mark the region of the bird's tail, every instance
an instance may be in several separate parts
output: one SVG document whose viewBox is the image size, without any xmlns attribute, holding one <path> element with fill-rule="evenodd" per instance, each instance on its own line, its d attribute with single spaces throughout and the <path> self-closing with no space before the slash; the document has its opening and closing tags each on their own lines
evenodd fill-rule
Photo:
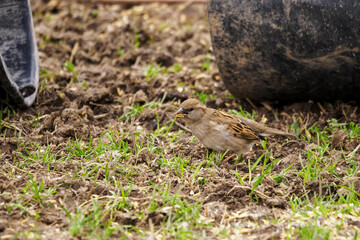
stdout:
<svg viewBox="0 0 360 240">
<path fill-rule="evenodd" d="M 283 136 L 294 139 L 298 139 L 297 138 L 295 135 L 285 132 L 281 130 L 276 129 L 267 127 L 265 132 L 258 133 L 258 135 L 262 137 L 266 137 L 274 135 L 278 135 Z"/>
</svg>

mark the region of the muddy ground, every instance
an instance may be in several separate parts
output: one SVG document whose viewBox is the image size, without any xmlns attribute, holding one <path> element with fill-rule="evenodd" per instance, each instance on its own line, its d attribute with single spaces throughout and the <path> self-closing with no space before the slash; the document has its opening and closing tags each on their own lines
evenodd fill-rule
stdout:
<svg viewBox="0 0 360 240">
<path fill-rule="evenodd" d="M 97 142 L 110 128 L 121 134 L 116 141 L 126 141 L 132 149 L 136 143 L 132 137 L 141 129 L 148 134 L 171 120 L 180 102 L 190 97 L 208 96 L 206 101 L 208 106 L 225 110 L 242 108 L 248 112 L 257 111 L 256 119 L 270 126 L 294 133 L 294 128 L 289 128 L 296 117 L 298 136 L 311 137 L 312 132 L 305 130 L 315 124 L 321 130 L 336 119 L 337 123 L 351 122 L 360 123 L 357 105 L 349 103 L 327 103 L 307 102 L 278 105 L 274 103 L 260 103 L 235 99 L 229 94 L 219 76 L 212 52 L 205 5 L 169 5 L 161 4 L 139 5 L 118 5 L 80 4 L 69 1 L 47 1 L 33 0 L 32 5 L 41 66 L 41 86 L 35 105 L 28 109 L 17 109 L 13 112 L 3 102 L 2 110 L 8 124 L 0 127 L 0 168 L 0 193 L 9 193 L 0 200 L 0 236 L 6 239 L 30 228 L 40 233 L 43 239 L 71 238 L 68 232 L 69 224 L 64 211 L 55 204 L 71 209 L 87 202 L 91 194 L 106 198 L 116 188 L 103 182 L 105 173 L 100 173 L 96 178 L 73 179 L 73 172 L 84 164 L 80 159 L 59 162 L 56 166 L 37 162 L 26 168 L 19 165 L 20 156 L 33 154 L 34 146 L 52 146 L 50 150 L 60 158 L 67 151 L 70 140 L 81 139 L 86 145 L 90 141 Z M 359 143 L 359 139 L 348 139 L 341 130 L 336 133 L 329 129 L 327 137 L 332 138 L 332 143 L 324 154 L 328 155 L 328 161 L 338 161 L 337 176 L 324 172 L 318 181 L 310 181 L 305 186 L 293 170 L 281 175 L 290 165 L 294 170 L 302 168 L 300 158 L 306 159 L 306 150 L 314 146 L 315 141 L 308 143 L 271 137 L 266 146 L 272 152 L 272 160 L 277 159 L 272 170 L 273 175 L 277 174 L 286 180 L 278 182 L 266 175 L 254 193 L 254 198 L 249 197 L 252 187 L 246 180 L 241 187 L 233 169 L 245 176 L 248 172 L 248 162 L 254 163 L 265 151 L 259 143 L 252 151 L 242 156 L 240 161 L 233 157 L 225 163 L 202 168 L 198 176 L 208 180 L 194 185 L 179 177 L 174 169 L 164 168 L 155 160 L 162 157 L 171 159 L 176 155 L 191 156 L 190 163 L 197 167 L 206 158 L 207 150 L 196 140 L 192 142 L 191 133 L 181 133 L 177 144 L 169 144 L 159 141 L 158 145 L 168 145 L 163 152 L 144 151 L 131 157 L 128 162 L 143 170 L 132 177 L 133 188 L 129 196 L 140 205 L 142 200 L 151 198 L 152 186 L 149 181 L 158 184 L 164 181 L 171 181 L 174 192 L 191 203 L 198 200 L 202 205 L 201 214 L 211 220 L 215 229 L 223 224 L 245 226 L 250 221 L 260 221 L 281 215 L 290 209 L 288 201 L 291 196 L 301 197 L 307 192 L 309 196 L 330 194 L 338 189 L 327 185 L 345 184 L 339 180 L 347 174 L 347 164 L 339 151 L 342 147 L 344 155 L 352 153 Z M 9 212 L 9 204 L 18 199 L 29 180 L 28 171 L 37 178 L 44 177 L 46 186 L 59 186 L 57 193 L 48 199 L 52 204 L 32 205 L 31 209 L 35 214 L 26 213 L 18 207 Z M 281 237 L 287 223 L 278 223 L 240 233 L 253 238 Z M 118 214 L 118 224 L 132 225 L 148 230 L 148 221 L 138 220 L 128 214 Z M 155 108 L 145 108 L 141 115 L 130 117 L 128 107 L 162 100 L 164 104 Z M 163 212 L 146 212 L 145 220 L 151 218 L 156 230 L 164 219 Z M 150 74 L 151 63 L 154 68 L 169 69 L 166 73 Z M 119 179 L 126 178 L 122 172 L 114 170 L 111 174 Z M 174 124 L 170 131 L 174 133 L 183 127 L 179 124 Z M 360 192 L 360 180 L 354 179 L 355 189 Z M 65 65 L 67 61 L 73 63 L 74 71 Z M 215 232 L 207 231 L 208 236 L 216 236 Z M 129 119 L 119 118 L 125 114 Z M 132 238 L 136 238 L 135 230 Z"/>
</svg>

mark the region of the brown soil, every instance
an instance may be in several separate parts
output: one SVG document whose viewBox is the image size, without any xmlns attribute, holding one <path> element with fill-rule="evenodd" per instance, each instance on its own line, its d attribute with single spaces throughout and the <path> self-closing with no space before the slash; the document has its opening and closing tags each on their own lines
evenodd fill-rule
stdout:
<svg viewBox="0 0 360 240">
<path fill-rule="evenodd" d="M 115 187 L 104 183 L 105 173 L 101 173 L 92 179 L 76 180 L 72 177 L 75 169 L 79 169 L 90 162 L 71 160 L 50 164 L 37 163 L 28 168 L 32 175 L 38 178 L 44 177 L 45 186 L 60 186 L 52 199 L 48 199 L 53 204 L 44 204 L 25 213 L 19 209 L 8 214 L 7 204 L 18 198 L 29 179 L 28 175 L 14 162 L 21 154 L 33 154 L 30 146 L 52 146 L 51 152 L 61 157 L 68 147 L 69 140 L 81 139 L 86 145 L 89 141 L 98 142 L 104 132 L 115 128 L 117 142 L 124 136 L 130 147 L 134 147 L 133 134 L 143 127 L 147 133 L 157 129 L 157 116 L 161 126 L 173 119 L 173 114 L 180 102 L 201 92 L 214 96 L 206 102 L 208 106 L 225 110 L 242 108 L 249 112 L 256 110 L 258 120 L 270 126 L 287 131 L 294 118 L 303 119 L 298 124 L 300 135 L 311 134 L 303 130 L 315 124 L 322 130 L 331 118 L 340 122 L 360 122 L 357 107 L 350 104 L 320 104 L 311 101 L 282 106 L 232 99 L 219 77 L 212 52 L 206 13 L 206 5 L 168 5 L 164 4 L 124 5 L 79 4 L 74 2 L 55 0 L 47 1 L 33 0 L 32 4 L 42 72 L 42 85 L 35 104 L 31 108 L 18 110 L 6 121 L 11 124 L 1 128 L 0 145 L 0 170 L 8 175 L 0 174 L 0 192 L 11 193 L 0 199 L 0 235 L 5 236 L 26 229 L 36 222 L 36 229 L 50 239 L 54 239 L 54 234 L 59 228 L 64 238 L 69 238 L 65 212 L 59 206 L 65 206 L 70 210 L 87 202 L 91 193 L 106 198 Z M 138 206 L 151 199 L 152 187 L 149 181 L 156 183 L 171 181 L 174 193 L 178 191 L 181 197 L 191 202 L 198 201 L 203 204 L 201 214 L 214 220 L 214 225 L 236 222 L 240 219 L 262 221 L 289 209 L 288 196 L 302 196 L 307 191 L 324 195 L 336 192 L 336 187 L 327 187 L 338 183 L 347 170 L 347 164 L 338 150 L 342 148 L 345 155 L 351 153 L 359 144 L 358 140 L 349 140 L 344 132 L 339 130 L 333 134 L 332 145 L 327 151 L 329 161 L 338 161 L 337 178 L 327 173 L 323 173 L 321 181 L 309 182 L 306 186 L 292 170 L 283 174 L 281 185 L 267 174 L 250 199 L 251 187 L 246 180 L 242 186 L 232 170 L 237 170 L 242 177 L 248 174 L 248 161 L 253 163 L 266 151 L 258 144 L 238 161 L 233 157 L 220 166 L 202 167 L 197 177 L 208 179 L 206 183 L 191 184 L 180 178 L 174 169 L 164 168 L 155 160 L 162 155 L 171 158 L 175 155 L 191 156 L 190 163 L 198 166 L 206 156 L 206 150 L 198 141 L 192 142 L 190 133 L 183 133 L 178 137 L 182 140 L 176 144 L 169 144 L 164 153 L 142 152 L 127 161 L 143 171 L 131 177 L 135 187 L 129 195 Z M 300 158 L 306 159 L 305 150 L 312 148 L 312 144 L 280 138 L 270 138 L 266 146 L 274 153 L 272 175 L 279 174 L 293 164 L 292 169 L 298 170 L 302 168 Z M 143 221 L 139 221 L 132 212 L 119 214 L 113 218 L 120 224 L 133 225 L 146 229 L 149 218 L 156 227 L 168 217 L 165 211 L 148 212 Z M 178 73 L 161 74 L 147 82 L 143 72 L 152 62 L 167 68 L 178 62 L 183 69 Z M 155 109 L 146 108 L 138 117 L 133 117 L 127 121 L 119 119 L 132 105 L 164 99 L 164 105 Z M 248 233 L 248 236 L 280 237 L 281 226 L 274 225 Z M 62 65 L 69 60 L 74 64 L 78 80 Z M 24 213 L 34 217 L 40 209 L 40 223 L 33 217 L 27 222 L 23 221 Z M 202 65 L 207 56 L 211 59 L 210 72 L 203 70 Z M 118 178 L 126 178 L 119 168 L 109 173 Z M 241 218 L 227 216 L 237 212 L 239 216 L 246 212 Z M 179 125 L 173 125 L 172 132 L 179 130 Z M 12 137 L 22 132 L 21 140 Z M 357 179 L 354 184 L 360 191 L 360 183 Z M 134 36 L 134 28 L 139 36 L 137 41 Z M 120 46 L 122 50 L 122 57 L 118 51 Z M 251 174 L 259 174 L 258 169 Z M 29 146 L 30 153 L 24 147 Z"/>
</svg>

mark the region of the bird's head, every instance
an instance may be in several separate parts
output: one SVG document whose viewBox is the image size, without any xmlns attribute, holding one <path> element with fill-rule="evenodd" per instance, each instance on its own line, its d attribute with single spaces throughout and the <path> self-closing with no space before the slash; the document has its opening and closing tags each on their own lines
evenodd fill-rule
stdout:
<svg viewBox="0 0 360 240">
<path fill-rule="evenodd" d="M 206 111 L 206 107 L 203 103 L 196 99 L 188 99 L 181 103 L 179 110 L 175 113 L 175 117 L 183 119 L 186 122 L 195 122 L 199 120 L 204 116 Z"/>
</svg>

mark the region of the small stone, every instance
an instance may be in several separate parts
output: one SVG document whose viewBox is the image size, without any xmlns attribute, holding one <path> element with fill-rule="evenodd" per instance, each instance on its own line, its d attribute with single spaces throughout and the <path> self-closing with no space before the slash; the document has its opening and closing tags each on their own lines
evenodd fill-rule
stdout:
<svg viewBox="0 0 360 240">
<path fill-rule="evenodd" d="M 142 89 L 141 89 L 137 91 L 134 96 L 134 103 L 144 103 L 148 101 L 148 99 L 145 93 Z"/>
</svg>

